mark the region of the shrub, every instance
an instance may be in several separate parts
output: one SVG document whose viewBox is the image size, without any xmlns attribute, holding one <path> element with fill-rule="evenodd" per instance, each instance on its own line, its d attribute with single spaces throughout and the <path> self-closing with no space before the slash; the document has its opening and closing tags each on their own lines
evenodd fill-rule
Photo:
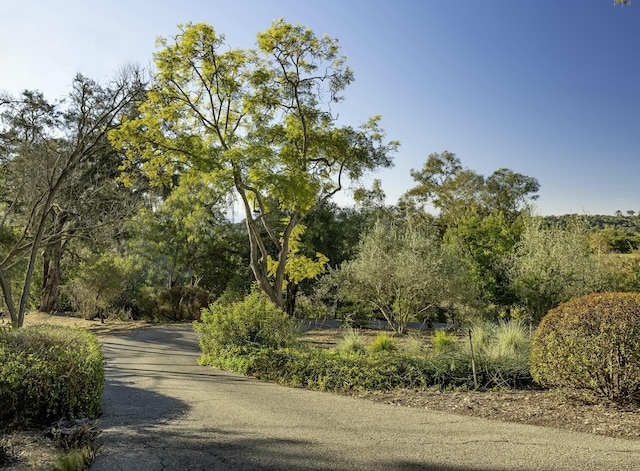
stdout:
<svg viewBox="0 0 640 471">
<path fill-rule="evenodd" d="M 575 298 L 549 311 L 535 331 L 532 347 L 532 375 L 538 383 L 592 390 L 614 401 L 625 401 L 636 397 L 640 391 L 640 293 L 600 293 Z"/>
<path fill-rule="evenodd" d="M 109 307 L 118 300 L 124 291 L 133 269 L 131 262 L 111 254 L 105 254 L 94 260 L 82 262 L 76 268 L 77 274 L 63 288 L 63 293 L 69 300 L 73 308 L 77 310 L 86 319 L 92 319 L 98 316 L 106 317 Z"/>
<path fill-rule="evenodd" d="M 296 338 L 297 322 L 286 315 L 282 310 L 278 308 L 260 291 L 255 290 L 242 301 L 226 304 L 217 301 L 202 311 L 201 322 L 194 325 L 196 330 L 203 334 L 200 338 L 201 348 L 204 354 L 202 363 L 216 362 L 216 356 L 222 351 L 237 348 L 255 348 L 264 347 L 279 348 L 292 344 Z"/>
<path fill-rule="evenodd" d="M 1 350 L 3 354 L 0 358 L 0 424 L 25 425 L 31 426 L 46 425 L 63 418 L 96 417 L 99 412 L 104 383 L 104 372 L 103 359 L 98 342 L 94 335 L 86 331 L 62 327 L 44 326 L 33 326 L 4 332 L 0 337 Z"/>
<path fill-rule="evenodd" d="M 187 320 L 192 321 L 200 319 L 202 309 L 208 306 L 210 299 L 210 293 L 206 290 L 196 286 L 176 286 L 161 291 L 157 294 L 155 302 L 156 306 L 155 320 L 162 321 L 183 321 Z"/>
<path fill-rule="evenodd" d="M 392 352 L 398 349 L 395 340 L 388 335 L 383 333 L 377 335 L 375 339 L 369 344 L 368 349 L 370 353 Z"/>
</svg>

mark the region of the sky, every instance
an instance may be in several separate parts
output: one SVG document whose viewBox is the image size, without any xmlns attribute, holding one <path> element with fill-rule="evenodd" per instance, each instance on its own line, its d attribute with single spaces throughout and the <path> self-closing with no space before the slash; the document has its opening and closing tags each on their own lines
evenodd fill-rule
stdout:
<svg viewBox="0 0 640 471">
<path fill-rule="evenodd" d="M 322 0 L 181 0 L 112 0 L 103 3 L 80 0 L 0 0 L 0 92 L 16 95 L 25 89 L 41 91 L 51 101 L 61 99 L 69 92 L 73 77 L 78 73 L 105 82 L 129 64 L 151 67 L 156 38 L 176 35 L 178 23 L 208 23 L 224 35 L 230 47 L 253 47 L 257 33 L 268 28 L 275 18 L 311 27 L 316 34 L 337 38 L 356 76 L 338 109 L 341 123 L 357 126 L 371 116 L 382 115 L 381 124 L 390 140 L 399 140 L 401 145 L 394 157 L 394 167 L 368 176 L 380 179 L 390 205 L 417 183 L 410 176 L 411 169 L 421 169 L 431 153 L 447 150 L 456 154 L 464 166 L 486 176 L 503 167 L 539 179 L 540 189 L 535 211 L 540 215 L 585 214 L 613 214 L 619 210 L 640 212 L 640 2 L 627 7 L 613 6 L 613 0 Z M 347 194 L 338 202 L 349 203 Z"/>
</svg>

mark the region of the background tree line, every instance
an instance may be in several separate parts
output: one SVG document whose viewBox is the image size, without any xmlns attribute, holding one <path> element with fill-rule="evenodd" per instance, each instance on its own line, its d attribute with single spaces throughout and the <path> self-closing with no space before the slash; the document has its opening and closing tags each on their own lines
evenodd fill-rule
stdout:
<svg viewBox="0 0 640 471">
<path fill-rule="evenodd" d="M 76 311 L 87 317 L 104 316 L 193 319 L 213 300 L 240 300 L 256 282 L 274 304 L 292 316 L 340 317 L 352 323 L 371 317 L 384 318 L 401 333 L 409 321 L 515 318 L 537 320 L 550 308 L 574 296 L 594 291 L 639 289 L 635 252 L 640 242 L 636 215 L 535 217 L 532 207 L 540 187 L 536 179 L 502 167 L 486 177 L 465 166 L 455 154 L 445 151 L 429 155 L 422 168 L 411 171 L 415 183 L 395 205 L 387 205 L 380 180 L 367 189 L 358 182 L 372 171 L 390 165 L 399 143 L 386 140 L 377 116 L 358 128 L 340 124 L 332 110 L 354 78 L 336 39 L 317 37 L 310 29 L 278 20 L 259 35 L 255 50 L 231 49 L 209 24 L 180 24 L 176 36 L 159 41 L 153 70 L 148 74 L 130 68 L 106 86 L 78 75 L 66 100 L 51 103 L 34 90 L 0 100 L 0 280 L 3 308 L 19 326 L 27 310 Z M 338 207 L 331 198 L 346 188 L 353 189 L 354 207 Z"/>
</svg>

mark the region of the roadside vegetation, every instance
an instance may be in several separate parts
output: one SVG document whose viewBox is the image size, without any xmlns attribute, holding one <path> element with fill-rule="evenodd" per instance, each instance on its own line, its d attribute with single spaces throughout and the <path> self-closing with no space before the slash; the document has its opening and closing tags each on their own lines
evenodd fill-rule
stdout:
<svg viewBox="0 0 640 471">
<path fill-rule="evenodd" d="M 99 417 L 104 383 L 104 368 L 102 354 L 95 335 L 85 330 L 54 326 L 37 325 L 20 329 L 0 327 L 0 422 L 3 434 L 0 440 L 0 464 L 4 467 L 17 458 L 10 438 L 12 431 L 23 429 L 46 429 L 51 441 L 62 453 L 57 464 L 51 469 L 85 469 L 94 457 L 98 449 L 96 439 L 98 432 L 96 427 L 90 420 Z"/>
</svg>

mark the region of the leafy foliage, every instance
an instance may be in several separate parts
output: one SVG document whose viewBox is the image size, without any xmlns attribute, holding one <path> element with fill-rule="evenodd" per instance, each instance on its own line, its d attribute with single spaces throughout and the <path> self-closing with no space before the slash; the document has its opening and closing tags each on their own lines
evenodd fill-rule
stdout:
<svg viewBox="0 0 640 471">
<path fill-rule="evenodd" d="M 157 295 L 155 303 L 156 303 L 155 320 L 162 321 L 183 321 L 187 320 L 196 321 L 200 320 L 201 316 L 201 311 L 209 305 L 210 299 L 210 293 L 202 288 L 195 286 L 177 286 L 172 288 L 160 291 Z"/>
<path fill-rule="evenodd" d="M 216 364 L 217 356 L 222 352 L 229 350 L 262 347 L 278 348 L 286 346 L 294 342 L 297 324 L 269 300 L 264 293 L 255 290 L 242 301 L 226 304 L 215 302 L 206 309 L 202 310 L 201 322 L 194 324 L 196 330 L 202 333 L 200 343 L 204 356 L 202 362 L 206 364 Z"/>
<path fill-rule="evenodd" d="M 470 293 L 473 300 L 475 315 L 479 310 L 486 317 L 496 317 L 496 311 L 504 310 L 515 301 L 505 271 L 501 264 L 502 258 L 509 254 L 520 237 L 522 229 L 522 218 L 528 211 L 530 201 L 537 199 L 539 184 L 536 179 L 502 168 L 497 170 L 487 177 L 463 166 L 459 158 L 451 152 L 431 153 L 421 170 L 412 170 L 411 175 L 418 184 L 403 195 L 399 206 L 409 211 L 428 210 L 432 207 L 438 212 L 435 221 L 445 246 L 468 268 Z"/>
<path fill-rule="evenodd" d="M 0 249 L 0 283 L 6 305 L 14 323 L 22 325 L 39 252 L 51 245 L 59 245 L 62 240 L 81 233 L 85 236 L 98 226 L 105 224 L 105 214 L 111 214 L 118 198 L 112 198 L 115 187 L 113 178 L 101 175 L 103 158 L 111 149 L 106 138 L 108 132 L 116 126 L 119 115 L 126 112 L 141 90 L 137 74 L 124 74 L 121 80 L 112 82 L 109 87 L 102 87 L 93 81 L 79 75 L 75 79 L 67 102 L 51 104 L 38 92 L 25 91 L 19 99 L 9 101 L 0 116 L 1 131 L 0 136 L 0 173 L 3 182 L 0 191 L 0 211 L 3 215 L 0 226 L 10 225 L 17 229 L 20 235 L 14 243 Z M 87 213 L 82 203 L 96 195 L 101 197 L 92 201 L 93 211 Z M 15 293 L 10 279 L 21 278 L 21 285 Z"/>
<path fill-rule="evenodd" d="M 550 311 L 542 320 L 535 332 L 532 348 L 532 370 L 534 379 L 540 383 L 592 390 L 614 401 L 637 399 L 640 392 L 640 295 L 633 293 L 600 293 L 575 298 Z"/>
<path fill-rule="evenodd" d="M 539 319 L 550 309 L 574 297 L 596 291 L 606 291 L 611 281 L 608 273 L 601 261 L 591 252 L 585 227 L 578 221 L 564 229 L 556 226 L 548 226 L 540 218 L 530 218 L 526 223 L 521 239 L 516 246 L 507 268 L 513 289 L 523 307 L 527 308 L 533 319 Z"/>
<path fill-rule="evenodd" d="M 48 326 L 34 326 L 25 328 L 11 330 L 0 335 L 0 342 L 2 355 L 0 365 L 0 423 L 5 424 L 36 426 L 47 425 L 62 418 L 95 417 L 99 414 L 104 383 L 104 372 L 103 359 L 100 347 L 94 335 L 83 330 Z"/>
<path fill-rule="evenodd" d="M 69 298 L 73 307 L 86 319 L 92 319 L 98 316 L 107 317 L 107 311 L 122 296 L 133 271 L 132 261 L 105 253 L 93 260 L 88 260 L 80 263 L 75 271 L 75 276 L 64 286 L 64 291 Z"/>
<path fill-rule="evenodd" d="M 369 233 L 364 236 L 360 244 L 357 258 L 342 265 L 338 279 L 347 279 L 338 286 L 343 300 L 356 302 L 363 300 L 386 319 L 395 331 L 404 333 L 408 322 L 420 316 L 428 318 L 430 310 L 442 303 L 453 302 L 461 292 L 457 290 L 462 274 L 455 258 L 445 250 L 432 232 L 413 227 L 409 223 L 404 227 L 388 223 L 378 222 Z"/>
<path fill-rule="evenodd" d="M 359 180 L 367 171 L 392 164 L 389 156 L 397 146 L 396 142 L 384 143 L 378 117 L 371 118 L 358 129 L 348 126 L 338 127 L 329 104 L 342 100 L 342 92 L 353 81 L 353 75 L 340 52 L 337 40 L 324 36 L 320 37 L 304 26 L 289 24 L 280 19 L 258 35 L 257 49 L 226 49 L 223 37 L 207 24 L 184 24 L 173 40 L 159 39 L 160 50 L 155 54 L 156 71 L 151 88 L 137 115 L 125 121 L 120 129 L 109 135 L 113 143 L 128 155 L 124 166 L 131 172 L 144 173 L 153 185 L 170 188 L 184 179 L 204 182 L 220 194 L 236 193 L 243 207 L 250 250 L 250 267 L 261 288 L 278 307 L 284 307 L 283 290 L 291 234 L 307 213 L 342 189 L 343 180 Z M 268 255 L 277 263 L 269 279 Z M 282 230 L 274 225 L 274 218 L 280 224 L 285 221 Z M 275 211 L 283 217 L 270 218 Z"/>
</svg>

